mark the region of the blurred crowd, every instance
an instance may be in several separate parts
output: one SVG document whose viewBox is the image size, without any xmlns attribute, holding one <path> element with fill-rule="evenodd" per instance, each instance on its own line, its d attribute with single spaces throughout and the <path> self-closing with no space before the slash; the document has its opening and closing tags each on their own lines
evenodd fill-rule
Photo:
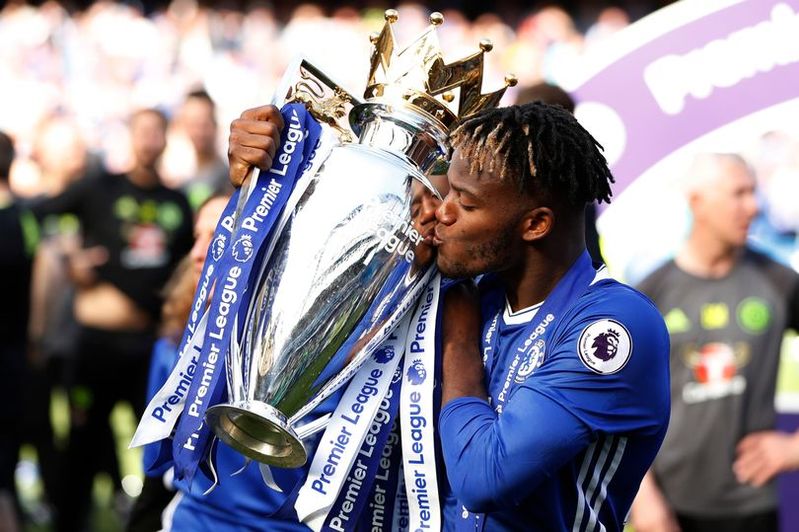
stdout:
<svg viewBox="0 0 799 532">
<path fill-rule="evenodd" d="M 358 94 L 366 78 L 371 44 L 366 36 L 382 27 L 384 6 L 361 9 L 342 7 L 331 9 L 313 3 L 298 5 L 287 18 L 280 17 L 268 3 L 254 3 L 247 9 L 208 8 L 193 0 L 174 0 L 165 8 L 145 13 L 133 4 L 98 1 L 81 10 L 67 10 L 58 2 L 49 0 L 36 7 L 9 1 L 0 12 L 0 129 L 13 139 L 15 156 L 8 175 L 10 196 L 31 200 L 57 196 L 88 176 L 116 174 L 143 175 L 136 186 L 152 172 L 166 188 L 182 191 L 195 212 L 209 196 L 228 193 L 226 161 L 227 125 L 245 109 L 268 102 L 288 64 L 301 52 L 342 85 Z M 66 213 L 67 209 L 40 209 L 37 231 L 42 234 L 34 262 L 32 253 L 31 385 L 27 393 L 29 412 L 40 417 L 25 428 L 25 440 L 36 445 L 46 492 L 41 499 L 52 504 L 69 498 L 57 492 L 60 453 L 49 424 L 50 393 L 64 385 L 68 367 L 89 326 L 97 329 L 108 316 L 91 316 L 77 325 L 73 314 L 76 277 L 107 261 L 109 257 L 85 252 L 80 228 L 88 219 Z M 486 91 L 499 86 L 508 71 L 518 76 L 519 86 L 508 91 L 506 103 L 522 98 L 524 88 L 542 81 L 557 82 L 572 77 L 581 57 L 600 46 L 638 15 L 617 7 L 593 8 L 593 17 L 577 19 L 563 8 L 547 5 L 511 18 L 489 13 L 470 19 L 460 10 L 446 9 L 439 35 L 446 59 L 453 60 L 474 53 L 481 38 L 490 38 L 495 46 L 487 62 Z M 763 212 L 754 223 L 753 236 L 775 256 L 799 269 L 796 240 L 799 217 L 796 198 L 796 138 L 776 131 L 760 139 L 756 156 Z M 146 253 L 153 224 L 162 229 L 174 255 L 156 266 L 171 270 L 190 247 L 187 242 L 173 243 L 171 234 L 176 208 L 161 201 L 138 245 L 139 260 L 157 260 Z M 418 4 L 398 5 L 400 23 L 396 27 L 400 43 L 407 43 L 428 25 L 429 10 Z M 156 311 L 134 324 L 115 324 L 126 333 L 133 329 L 149 343 L 159 331 Z M 97 471 L 107 471 L 116 490 L 123 489 L 118 460 L 110 450 L 97 459 Z M 83 434 L 99 448 L 114 449 L 110 434 Z M 167 271 L 147 286 L 153 293 L 163 289 Z M 141 132 L 142 110 L 154 123 L 151 130 Z M 116 340 L 91 338 L 97 349 Z M 161 129 L 164 141 L 146 146 Z M 37 517 L 46 524 L 52 515 L 46 510 Z M 114 205 L 124 211 L 134 205 L 123 202 Z M 135 205 L 145 217 L 144 199 Z M 135 497 L 141 485 L 125 490 Z M 75 261 L 65 266 L 64 256 Z"/>
<path fill-rule="evenodd" d="M 383 24 L 383 7 L 360 10 L 344 7 L 331 10 L 312 3 L 298 5 L 283 24 L 268 5 L 255 4 L 245 11 L 202 7 L 196 0 L 174 0 L 166 8 L 147 16 L 128 3 L 96 2 L 84 11 L 69 13 L 58 2 L 48 1 L 37 7 L 11 2 L 0 13 L 0 77 L 3 87 L 0 103 L 0 129 L 14 137 L 19 157 L 10 176 L 14 192 L 26 197 L 52 191 L 54 177 L 46 175 L 44 158 L 66 158 L 78 166 L 85 150 L 112 171 L 123 169 L 131 162 L 125 122 L 133 110 L 155 106 L 174 118 L 187 92 L 203 87 L 216 104 L 219 124 L 227 124 L 244 109 L 269 101 L 288 63 L 303 52 L 334 79 L 356 94 L 361 92 L 366 79 L 370 49 L 368 35 Z M 557 6 L 532 10 L 518 20 L 505 20 L 500 14 L 484 14 L 472 21 L 456 10 L 446 10 L 439 36 L 448 61 L 474 53 L 481 38 L 491 38 L 495 47 L 487 62 L 486 90 L 500 86 L 505 73 L 514 72 L 523 86 L 544 79 L 556 82 L 573 68 L 578 56 L 630 22 L 626 12 L 616 7 L 598 10 L 581 33 L 571 15 Z M 161 170 L 165 182 L 174 187 L 191 177 L 194 162 L 184 120 L 173 121 Z M 399 4 L 400 22 L 396 27 L 400 43 L 407 43 L 428 24 L 428 10 L 417 4 Z M 225 127 L 215 139 L 220 152 L 225 153 Z M 54 133 L 51 123 L 60 122 Z"/>
</svg>

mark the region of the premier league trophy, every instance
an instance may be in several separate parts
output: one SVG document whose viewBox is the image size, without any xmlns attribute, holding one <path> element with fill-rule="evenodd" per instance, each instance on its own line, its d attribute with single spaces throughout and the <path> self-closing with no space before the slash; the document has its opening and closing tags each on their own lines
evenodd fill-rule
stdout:
<svg viewBox="0 0 799 532">
<path fill-rule="evenodd" d="M 313 115 L 340 138 L 313 175 L 303 177 L 288 204 L 276 236 L 271 240 L 261 275 L 251 298 L 243 337 L 233 342 L 227 368 L 229 402 L 208 408 L 206 419 L 219 439 L 253 460 L 282 467 L 301 467 L 308 458 L 295 424 L 357 371 L 363 361 L 381 344 L 416 300 L 435 267 L 428 235 L 414 216 L 414 199 L 423 194 L 439 195 L 425 176 L 446 167 L 449 133 L 460 119 L 481 109 L 497 105 L 506 87 L 516 84 L 512 77 L 506 78 L 505 88 L 482 95 L 483 54 L 491 50 L 490 42 L 482 42 L 478 53 L 449 65 L 443 61 L 434 29 L 444 21 L 440 13 L 430 15 L 431 26 L 408 47 L 397 54 L 392 27 L 398 12 L 389 9 L 383 30 L 370 38 L 374 46 L 364 103 L 356 101 L 308 63 L 301 64 L 300 77 L 285 93 L 287 101 L 302 101 Z"/>
</svg>

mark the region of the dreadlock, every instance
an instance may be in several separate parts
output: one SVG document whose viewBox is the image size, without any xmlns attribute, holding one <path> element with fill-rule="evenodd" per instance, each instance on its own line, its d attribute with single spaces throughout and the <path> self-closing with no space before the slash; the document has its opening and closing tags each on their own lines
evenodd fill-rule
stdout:
<svg viewBox="0 0 799 532">
<path fill-rule="evenodd" d="M 587 203 L 595 201 L 610 202 L 611 191 L 610 184 L 614 181 L 598 143 L 576 120 L 573 116 L 562 108 L 538 102 L 486 110 L 464 121 L 451 135 L 452 146 L 460 149 L 463 157 L 470 162 L 470 172 L 497 172 L 501 179 L 512 179 L 521 193 L 543 194 L 549 198 L 562 201 L 571 207 L 581 208 Z"/>
</svg>

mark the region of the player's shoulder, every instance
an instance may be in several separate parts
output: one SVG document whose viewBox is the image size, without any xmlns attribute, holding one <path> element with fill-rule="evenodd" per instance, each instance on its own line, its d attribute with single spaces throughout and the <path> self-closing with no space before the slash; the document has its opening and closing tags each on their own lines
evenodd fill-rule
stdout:
<svg viewBox="0 0 799 532">
<path fill-rule="evenodd" d="M 645 317 L 661 316 L 656 305 L 648 296 L 639 290 L 621 282 L 607 275 L 602 276 L 600 271 L 596 279 L 578 301 L 575 307 L 578 313 L 601 314 L 623 318 Z"/>
<path fill-rule="evenodd" d="M 596 373 L 605 374 L 616 373 L 626 366 L 635 350 L 668 358 L 668 333 L 661 315 L 649 298 L 634 288 L 610 278 L 605 278 L 593 284 L 582 296 L 565 316 L 558 335 L 564 349 L 578 354 L 583 364 Z"/>
</svg>

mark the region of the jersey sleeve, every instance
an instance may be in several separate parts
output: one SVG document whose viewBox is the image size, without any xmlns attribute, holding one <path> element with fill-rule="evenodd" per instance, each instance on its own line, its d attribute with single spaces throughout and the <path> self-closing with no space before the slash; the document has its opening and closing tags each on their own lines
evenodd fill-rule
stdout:
<svg viewBox="0 0 799 532">
<path fill-rule="evenodd" d="M 608 294 L 599 293 L 585 301 L 571 313 L 570 318 L 560 330 L 551 352 L 547 353 L 544 364 L 520 387 L 532 388 L 568 409 L 594 432 L 617 433 L 643 432 L 649 434 L 659 433 L 667 423 L 670 408 L 669 361 L 669 336 L 662 317 L 651 301 L 628 287 L 620 286 Z"/>
<path fill-rule="evenodd" d="M 545 480 L 554 475 L 601 434 L 642 434 L 658 442 L 665 432 L 669 413 L 668 336 L 662 319 L 650 302 L 630 289 L 613 303 L 600 298 L 590 298 L 567 316 L 554 334 L 541 366 L 513 390 L 500 416 L 486 402 L 474 398 L 460 398 L 446 405 L 441 414 L 440 429 L 443 453 L 452 490 L 471 511 L 484 511 L 520 503 Z M 620 338 L 610 339 L 616 332 Z"/>
</svg>

